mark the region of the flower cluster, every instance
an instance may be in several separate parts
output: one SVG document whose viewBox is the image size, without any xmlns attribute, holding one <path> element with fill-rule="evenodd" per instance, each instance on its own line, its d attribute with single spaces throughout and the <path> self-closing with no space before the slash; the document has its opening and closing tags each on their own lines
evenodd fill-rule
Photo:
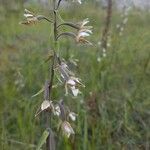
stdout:
<svg viewBox="0 0 150 150">
<path fill-rule="evenodd" d="M 61 26 L 66 25 L 71 27 L 77 30 L 77 31 L 76 33 L 72 32 L 64 32 L 57 36 L 59 37 L 56 38 L 59 38 L 64 35 L 66 35 L 72 37 L 76 40 L 77 43 L 86 44 L 92 45 L 92 43 L 87 40 L 87 39 L 85 38 L 90 36 L 91 33 L 92 35 L 92 28 L 94 27 L 90 26 L 86 26 L 87 23 L 89 23 L 89 19 L 87 18 L 82 21 L 75 24 L 74 23 L 70 23 L 66 22 L 59 25 L 58 24 L 58 28 Z"/>
<path fill-rule="evenodd" d="M 107 49 L 102 46 L 102 42 L 100 41 L 96 44 L 98 44 L 98 46 L 102 48 L 101 52 L 101 56 L 99 56 L 97 57 L 97 61 L 100 62 L 101 60 L 101 58 L 105 58 L 107 55 Z M 107 43 L 106 44 L 108 49 L 111 45 L 111 38 L 110 33 L 107 37 Z"/>
<path fill-rule="evenodd" d="M 75 134 L 75 133 L 69 122 L 65 121 L 63 123 L 62 121 L 61 127 L 64 134 L 69 138 L 71 134 Z"/>
<path fill-rule="evenodd" d="M 78 32 L 76 37 L 76 41 L 79 43 L 84 43 L 85 44 L 86 43 L 91 45 L 93 44 L 84 38 L 90 36 L 91 33 L 92 35 L 92 29 L 91 31 L 92 27 L 93 26 L 85 26 L 88 22 L 89 24 L 89 19 L 87 19 L 89 18 L 85 19 L 81 22 L 80 22 L 77 24 L 78 28 Z"/>
<path fill-rule="evenodd" d="M 86 25 L 90 22 L 88 18 L 78 23 L 72 23 L 64 22 L 60 24 L 58 24 L 58 15 L 57 11 L 62 1 L 63 0 L 54 0 L 53 3 L 53 19 L 52 21 L 46 17 L 42 15 L 37 15 L 30 11 L 26 9 L 25 10 L 24 14 L 25 20 L 21 22 L 20 23 L 20 24 L 29 25 L 33 25 L 37 23 L 42 20 L 45 20 L 53 24 L 54 41 L 55 43 L 53 49 L 53 54 L 49 55 L 45 62 L 51 61 L 50 62 L 50 79 L 48 79 L 45 83 L 45 85 L 39 92 L 32 96 L 33 98 L 43 92 L 44 92 L 44 98 L 43 102 L 41 102 L 40 106 L 35 115 L 35 117 L 44 112 L 50 113 L 59 118 L 60 124 L 59 129 L 61 129 L 64 134 L 65 135 L 69 138 L 71 134 L 75 134 L 74 130 L 69 122 L 69 120 L 75 121 L 77 116 L 77 114 L 71 111 L 70 110 L 66 105 L 65 107 L 63 100 L 58 101 L 54 101 L 52 97 L 52 92 L 54 89 L 55 85 L 54 83 L 57 76 L 58 75 L 59 84 L 58 85 L 64 86 L 65 91 L 65 95 L 69 95 L 69 91 L 73 96 L 77 97 L 80 92 L 79 87 L 83 87 L 85 86 L 81 83 L 81 79 L 77 78 L 74 73 L 70 70 L 67 64 L 64 60 L 64 59 L 59 56 L 57 52 L 58 45 L 58 41 L 60 37 L 65 35 L 73 37 L 77 43 L 86 44 L 92 45 L 93 44 L 86 39 L 86 38 L 90 36 L 92 33 L 92 26 L 88 26 Z M 60 33 L 59 28 L 65 25 L 69 26 L 76 30 L 76 32 L 66 32 Z M 71 0 L 82 4 L 81 0 Z M 72 63 L 76 65 L 76 61 L 72 61 Z M 47 116 L 47 121 L 45 122 L 49 122 Z"/>
<path fill-rule="evenodd" d="M 69 138 L 71 134 L 75 134 L 75 133 L 72 127 L 71 128 L 71 124 L 67 121 L 69 121 L 69 117 L 72 121 L 75 121 L 76 119 L 77 114 L 73 113 L 75 112 L 70 112 L 69 108 L 65 106 L 62 100 L 58 103 L 60 104 L 57 106 L 59 108 L 60 112 L 59 116 L 61 120 L 61 122 L 59 128 L 60 126 L 64 134 L 65 135 Z"/>
<path fill-rule="evenodd" d="M 43 20 L 43 19 L 48 21 L 49 22 L 53 22 L 44 16 L 42 15 L 36 15 L 32 12 L 26 9 L 24 11 L 24 18 L 25 16 L 26 20 L 20 22 L 20 24 L 28 25 L 32 25 L 37 23 L 41 20 Z"/>
<path fill-rule="evenodd" d="M 122 36 L 124 29 L 128 21 L 128 15 L 131 8 L 132 7 L 128 7 L 126 8 L 125 6 L 124 11 L 121 17 L 123 18 L 121 23 L 117 24 L 116 27 L 118 31 L 120 36 Z"/>
<path fill-rule="evenodd" d="M 24 21 L 20 22 L 20 24 L 29 25 L 35 24 L 39 21 L 38 16 L 37 16 L 32 12 L 26 9 L 24 11 L 24 17 L 27 19 Z"/>
<path fill-rule="evenodd" d="M 83 86 L 83 87 L 85 86 L 81 83 L 81 79 L 80 79 L 76 77 L 75 77 L 74 73 L 72 73 L 69 69 L 68 65 L 64 62 L 61 62 L 60 66 L 59 64 L 57 68 L 59 74 L 61 77 L 60 81 L 61 80 L 63 83 L 64 81 L 65 87 L 66 95 L 68 95 L 68 89 L 71 90 L 71 91 L 73 95 L 73 96 L 77 96 L 80 92 L 78 88 L 79 86 Z"/>
<path fill-rule="evenodd" d="M 74 114 L 76 113 L 70 111 L 68 108 L 69 107 L 65 107 L 62 100 L 60 100 L 60 102 L 58 104 L 54 105 L 52 101 L 46 100 L 44 100 L 41 105 L 40 108 L 35 115 L 37 117 L 40 113 L 44 111 L 48 111 L 52 112 L 55 116 L 58 116 L 61 121 L 60 126 L 58 126 L 58 128 L 62 127 L 61 128 L 64 134 L 65 135 L 69 138 L 71 134 L 75 134 L 73 128 L 72 128 L 70 123 L 67 121 L 69 121 L 69 117 L 72 121 L 75 121 L 77 116 L 77 114 Z"/>
</svg>

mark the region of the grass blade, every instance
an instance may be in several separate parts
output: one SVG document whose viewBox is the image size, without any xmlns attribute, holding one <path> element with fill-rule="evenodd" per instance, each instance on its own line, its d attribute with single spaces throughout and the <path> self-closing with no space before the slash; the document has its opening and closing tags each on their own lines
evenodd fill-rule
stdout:
<svg viewBox="0 0 150 150">
<path fill-rule="evenodd" d="M 46 140 L 49 135 L 49 132 L 46 130 L 45 130 L 42 135 L 38 144 L 36 150 L 40 150 L 44 143 L 46 143 Z"/>
</svg>

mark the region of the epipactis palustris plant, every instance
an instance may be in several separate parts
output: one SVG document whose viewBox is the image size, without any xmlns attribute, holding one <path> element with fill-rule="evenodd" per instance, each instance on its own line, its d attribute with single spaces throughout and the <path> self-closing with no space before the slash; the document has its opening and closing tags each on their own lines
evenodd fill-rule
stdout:
<svg viewBox="0 0 150 150">
<path fill-rule="evenodd" d="M 76 43 L 93 45 L 92 44 L 92 43 L 86 39 L 91 33 L 92 35 L 92 26 L 86 26 L 89 22 L 88 18 L 87 18 L 80 22 L 75 23 L 69 22 L 63 22 L 59 23 L 58 16 L 59 8 L 63 0 L 53 0 L 53 18 L 51 19 L 43 15 L 39 15 L 34 13 L 33 12 L 26 9 L 25 10 L 24 14 L 25 20 L 21 22 L 20 23 L 20 24 L 27 25 L 34 25 L 44 20 L 50 23 L 53 27 L 54 45 L 50 55 L 46 62 L 50 62 L 50 75 L 48 80 L 46 80 L 45 85 L 38 93 L 33 96 L 36 96 L 41 93 L 44 92 L 44 99 L 40 107 L 37 111 L 35 115 L 37 117 L 40 113 L 44 112 L 49 115 L 47 122 L 47 130 L 46 128 L 47 133 L 45 138 L 46 144 L 48 144 L 50 135 L 52 132 L 51 125 L 51 121 L 52 116 L 57 116 L 59 119 L 61 123 L 59 123 L 59 129 L 61 129 L 63 134 L 67 136 L 69 138 L 71 134 L 75 134 L 74 130 L 69 122 L 69 120 L 75 121 L 77 116 L 78 115 L 71 111 L 70 110 L 67 106 L 66 107 L 63 100 L 58 101 L 54 101 L 54 98 L 52 97 L 52 93 L 55 87 L 54 80 L 54 78 L 56 75 L 59 83 L 57 86 L 63 86 L 64 88 L 64 92 L 66 96 L 70 93 L 74 96 L 77 97 L 80 92 L 79 88 L 85 86 L 81 83 L 81 79 L 75 76 L 75 75 L 70 69 L 68 66 L 66 61 L 62 58 L 61 59 L 61 54 L 59 48 L 58 43 L 61 37 L 69 36 L 70 37 L 74 39 Z M 67 32 L 59 33 L 62 26 L 63 27 L 66 26 L 71 27 L 74 32 Z M 77 2 L 81 5 L 81 0 L 72 0 Z M 48 147 L 52 146 L 50 145 L 50 143 Z"/>
</svg>

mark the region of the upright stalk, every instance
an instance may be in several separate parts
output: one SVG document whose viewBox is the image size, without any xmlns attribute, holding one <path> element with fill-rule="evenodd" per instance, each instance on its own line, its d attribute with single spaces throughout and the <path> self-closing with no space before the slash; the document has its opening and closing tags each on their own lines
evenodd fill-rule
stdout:
<svg viewBox="0 0 150 150">
<path fill-rule="evenodd" d="M 85 38 L 88 36 L 92 33 L 91 28 L 92 30 L 92 26 L 86 26 L 86 25 L 89 21 L 88 19 L 84 19 L 81 23 L 64 22 L 58 25 L 57 23 L 58 21 L 58 14 L 57 12 L 61 3 L 62 0 L 52 0 L 53 4 L 53 20 L 49 20 L 46 16 L 36 14 L 26 9 L 24 15 L 26 19 L 19 24 L 30 25 L 34 25 L 39 22 L 43 20 L 53 24 L 53 37 L 54 35 L 53 44 L 54 42 L 53 49 L 53 55 L 48 56 L 48 60 L 51 60 L 50 63 L 48 70 L 50 74 L 49 76 L 49 80 L 45 82 L 45 87 L 36 94 L 37 95 L 44 91 L 44 99 L 40 107 L 34 116 L 38 116 L 41 112 L 45 112 L 46 114 L 45 125 L 46 123 L 46 129 L 43 133 L 40 140 L 39 144 L 37 145 L 37 149 L 40 149 L 46 141 L 46 150 L 55 150 L 55 144 L 54 133 L 52 129 L 52 115 L 53 115 L 59 118 L 60 122 L 61 122 L 60 127 L 64 136 L 68 137 L 68 138 L 75 133 L 69 122 L 69 120 L 75 121 L 77 115 L 73 112 L 66 106 L 64 104 L 62 99 L 58 102 L 53 102 L 52 92 L 53 88 L 54 80 L 56 75 L 55 74 L 56 72 L 59 76 L 61 80 L 58 79 L 60 83 L 60 85 L 63 85 L 65 92 L 65 94 L 68 94 L 68 90 L 71 92 L 72 96 L 76 97 L 79 93 L 79 91 L 78 87 L 81 86 L 85 87 L 84 86 L 80 81 L 80 79 L 75 76 L 70 70 L 67 64 L 63 59 L 61 60 L 59 56 L 59 48 L 58 41 L 59 37 L 66 36 L 66 35 L 72 38 L 78 43 L 87 44 L 92 44 Z M 76 30 L 76 33 L 72 32 L 63 32 L 59 34 L 58 33 L 58 29 L 62 26 L 66 26 L 70 27 L 75 30 Z M 55 73 L 55 66 L 57 66 L 56 71 Z M 81 1 L 76 1 L 79 2 L 81 5 Z"/>
<path fill-rule="evenodd" d="M 54 68 L 56 56 L 57 42 L 57 15 L 56 17 L 57 13 L 56 15 L 55 2 L 57 1 L 53 0 L 53 15 L 54 13 L 53 21 L 54 19 L 53 27 L 54 41 L 53 55 L 52 60 L 51 68 L 50 73 L 51 73 L 50 78 L 49 93 L 51 93 L 49 95 L 50 100 L 51 98 L 52 89 L 54 77 Z"/>
<path fill-rule="evenodd" d="M 106 22 L 105 20 L 105 26 L 103 30 L 102 37 L 101 42 L 102 40 L 102 49 L 103 47 L 106 51 L 107 47 L 107 43 L 108 35 L 111 23 L 112 9 L 112 0 L 108 0 L 107 11 L 106 20 L 105 18 Z"/>
<path fill-rule="evenodd" d="M 53 99 L 52 98 L 52 89 L 54 77 L 54 68 L 56 55 L 57 41 L 57 15 L 56 17 L 57 13 L 56 15 L 55 2 L 57 1 L 53 0 L 53 22 L 54 20 L 53 25 L 53 29 L 54 39 L 54 43 L 53 54 L 51 67 L 50 72 L 50 76 L 49 91 L 49 100 Z M 51 147 L 50 136 L 51 136 L 50 133 L 46 141 L 46 149 L 48 150 L 52 150 L 53 148 Z M 51 125 L 51 115 L 47 114 L 49 115 L 47 118 L 47 124 L 48 122 L 47 127 L 48 129 Z"/>
</svg>

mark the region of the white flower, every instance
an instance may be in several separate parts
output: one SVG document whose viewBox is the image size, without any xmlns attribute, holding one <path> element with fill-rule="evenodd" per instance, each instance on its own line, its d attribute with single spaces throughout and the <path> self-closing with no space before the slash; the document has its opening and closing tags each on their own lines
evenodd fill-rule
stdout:
<svg viewBox="0 0 150 150">
<path fill-rule="evenodd" d="M 103 53 L 103 57 L 106 57 L 106 53 Z"/>
<path fill-rule="evenodd" d="M 60 112 L 60 108 L 57 104 L 54 109 L 54 115 L 60 116 L 61 110 Z"/>
<path fill-rule="evenodd" d="M 83 2 L 80 0 L 73 0 L 73 2 L 78 2 L 80 4 Z"/>
<path fill-rule="evenodd" d="M 41 109 L 38 109 L 35 115 L 35 117 L 39 115 L 42 111 L 47 110 L 49 108 L 50 110 L 51 108 L 53 112 L 53 108 L 52 101 L 46 100 L 44 100 L 41 105 L 40 108 Z"/>
<path fill-rule="evenodd" d="M 79 4 L 80 3 L 81 4 L 82 3 L 81 0 L 77 0 Z"/>
<path fill-rule="evenodd" d="M 102 44 L 100 40 L 97 44 L 100 45 Z"/>
<path fill-rule="evenodd" d="M 80 81 L 80 79 L 72 76 L 70 76 L 69 81 L 68 79 L 67 83 L 68 81 L 72 83 L 73 84 L 69 84 L 75 86 L 77 84 L 84 86 Z M 75 84 L 74 85 L 74 83 L 75 83 Z"/>
<path fill-rule="evenodd" d="M 117 29 L 120 28 L 120 24 L 117 24 L 116 27 Z"/>
<path fill-rule="evenodd" d="M 22 24 L 29 25 L 34 24 L 38 22 L 38 20 L 37 16 L 36 16 L 31 12 L 29 10 L 25 9 L 24 12 L 25 10 L 24 16 L 25 16 L 27 20 L 19 23 Z"/>
<path fill-rule="evenodd" d="M 27 18 L 34 17 L 32 14 L 25 14 L 23 15 Z"/>
<path fill-rule="evenodd" d="M 69 79 L 67 82 L 67 84 L 72 85 L 70 86 L 75 86 L 76 84 L 76 83 L 73 79 Z"/>
<path fill-rule="evenodd" d="M 69 116 L 72 121 L 75 121 L 77 116 L 78 115 L 73 112 L 71 112 L 70 111 Z"/>
<path fill-rule="evenodd" d="M 65 85 L 66 93 L 67 96 L 68 92 L 68 86 L 72 92 L 73 96 L 77 96 L 80 92 L 81 93 L 77 87 L 79 85 L 85 87 L 80 81 L 80 79 L 72 76 L 70 76 L 68 80 L 67 82 L 66 80 L 66 87 Z"/>
<path fill-rule="evenodd" d="M 74 75 L 69 69 L 66 63 L 62 62 L 61 61 L 61 66 L 60 64 L 58 68 L 61 76 L 64 81 L 67 81 L 70 75 Z"/>
<path fill-rule="evenodd" d="M 123 32 L 124 30 L 123 26 L 122 28 L 121 26 L 120 31 Z"/>
<path fill-rule="evenodd" d="M 41 105 L 41 109 L 42 111 L 48 109 L 51 105 L 51 101 L 47 100 L 44 100 Z"/>
<path fill-rule="evenodd" d="M 68 95 L 68 89 L 70 89 L 73 95 L 76 96 L 80 93 L 79 89 L 76 87 L 81 86 L 85 87 L 84 86 L 81 82 L 80 79 L 75 77 L 74 73 L 71 72 L 68 67 L 64 62 L 61 62 L 61 65 L 58 66 L 60 76 L 61 76 L 65 84 L 65 93 L 66 91 L 65 95 Z"/>
<path fill-rule="evenodd" d="M 84 31 L 80 31 L 78 34 L 79 37 L 85 37 L 90 36 L 90 34 Z"/>
<path fill-rule="evenodd" d="M 79 92 L 80 92 L 79 89 L 75 88 L 75 86 L 71 86 L 70 88 L 72 92 L 72 93 L 75 97 L 78 96 Z"/>
<path fill-rule="evenodd" d="M 104 48 L 102 49 L 103 53 L 106 53 L 106 49 Z"/>
<path fill-rule="evenodd" d="M 107 43 L 107 47 L 110 47 L 112 45 L 109 43 Z"/>
<path fill-rule="evenodd" d="M 91 33 L 92 35 L 92 30 L 91 32 L 92 26 L 85 26 L 88 22 L 89 24 L 89 21 L 87 17 L 86 19 L 85 19 L 81 22 L 77 23 L 78 29 L 79 27 L 78 32 L 76 37 L 76 41 L 79 43 L 88 44 L 92 45 L 92 43 L 91 43 L 87 40 L 84 38 L 90 36 Z"/>
<path fill-rule="evenodd" d="M 99 58 L 98 56 L 97 61 L 100 62 L 101 60 L 100 56 Z"/>
<path fill-rule="evenodd" d="M 47 21 L 52 23 L 53 22 L 44 16 L 42 15 L 36 15 L 32 12 L 26 9 L 24 11 L 24 17 L 27 19 L 24 21 L 20 22 L 20 24 L 29 25 L 35 24 L 41 20 L 43 20 L 43 19 Z"/>
<path fill-rule="evenodd" d="M 65 135 L 69 138 L 71 134 L 75 134 L 74 131 L 69 122 L 65 121 L 61 124 L 61 126 L 62 130 Z"/>
<path fill-rule="evenodd" d="M 84 29 L 84 28 L 88 29 L 92 29 L 92 26 L 85 26 L 88 22 L 89 24 L 89 19 L 87 18 L 82 21 L 76 24 L 79 26 L 79 29 Z"/>
<path fill-rule="evenodd" d="M 24 16 L 26 14 L 27 15 L 28 14 L 34 16 L 33 14 L 34 13 L 26 9 L 24 11 Z"/>
<path fill-rule="evenodd" d="M 128 18 L 126 18 L 123 20 L 123 24 L 126 24 L 128 20 Z"/>
<path fill-rule="evenodd" d="M 76 41 L 77 43 L 86 44 L 92 45 L 92 43 L 87 40 L 82 36 L 81 35 L 80 33 L 79 33 L 76 38 Z"/>
</svg>

